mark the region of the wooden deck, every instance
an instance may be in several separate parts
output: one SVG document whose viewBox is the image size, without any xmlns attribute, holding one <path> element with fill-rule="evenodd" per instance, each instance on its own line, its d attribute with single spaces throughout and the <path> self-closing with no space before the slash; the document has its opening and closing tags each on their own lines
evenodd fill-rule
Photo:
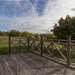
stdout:
<svg viewBox="0 0 75 75">
<path fill-rule="evenodd" d="M 18 54 L 4 55 L 0 56 L 0 75 L 75 75 L 75 72 L 69 69 L 65 68 L 65 67 L 54 62 L 46 59 L 40 56 L 34 55 L 36 54 L 28 53 L 26 54 Z"/>
</svg>

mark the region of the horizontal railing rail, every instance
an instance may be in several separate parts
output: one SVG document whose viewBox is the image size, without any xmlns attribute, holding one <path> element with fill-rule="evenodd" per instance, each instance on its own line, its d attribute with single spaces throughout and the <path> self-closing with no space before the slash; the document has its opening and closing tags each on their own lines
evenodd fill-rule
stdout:
<svg viewBox="0 0 75 75">
<path fill-rule="evenodd" d="M 68 67 L 71 63 L 75 63 L 75 40 L 71 40 L 67 39 L 68 40 L 60 39 L 49 39 L 43 36 L 40 36 L 38 40 L 36 39 L 38 38 L 32 37 L 16 37 L 8 36 L 10 37 L 6 37 L 8 38 L 4 40 L 7 40 L 8 48 L 8 52 L 9 54 L 14 53 L 28 52 L 32 52 L 42 55 L 40 56 L 45 56 L 43 55 L 48 56 L 54 58 L 56 58 L 63 61 L 63 62 L 67 63 Z M 0 37 L 1 40 L 3 38 L 1 37 Z"/>
</svg>

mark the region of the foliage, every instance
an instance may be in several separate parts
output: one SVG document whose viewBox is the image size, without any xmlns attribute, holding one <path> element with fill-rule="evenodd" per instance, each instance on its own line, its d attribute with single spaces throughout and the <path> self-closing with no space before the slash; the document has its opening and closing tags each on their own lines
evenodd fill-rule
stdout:
<svg viewBox="0 0 75 75">
<path fill-rule="evenodd" d="M 42 34 L 40 35 L 48 39 L 55 39 L 57 37 L 53 34 L 48 33 L 44 34 Z"/>
<path fill-rule="evenodd" d="M 55 39 L 57 37 L 53 34 L 47 34 L 47 39 Z"/>
<path fill-rule="evenodd" d="M 11 30 L 9 33 L 10 36 L 19 36 L 20 34 L 20 32 L 15 30 Z"/>
<path fill-rule="evenodd" d="M 0 36 L 9 36 L 7 35 L 14 36 L 19 36 L 26 37 L 34 35 L 30 32 L 21 32 L 16 30 L 12 30 L 7 32 L 1 31 L 0 32 Z"/>
<path fill-rule="evenodd" d="M 27 37 L 30 36 L 30 38 L 33 34 L 29 32 L 21 32 L 21 36 L 23 37 Z"/>
<path fill-rule="evenodd" d="M 8 32 L 0 31 L 0 36 L 7 36 L 8 34 Z"/>
<path fill-rule="evenodd" d="M 53 31 L 54 34 L 59 38 L 65 38 L 69 36 L 73 36 L 71 37 L 75 36 L 74 33 L 75 35 L 75 17 L 71 17 L 67 15 L 65 19 L 61 18 L 60 19 L 56 25 L 55 23 L 55 25 L 52 31 Z"/>
</svg>

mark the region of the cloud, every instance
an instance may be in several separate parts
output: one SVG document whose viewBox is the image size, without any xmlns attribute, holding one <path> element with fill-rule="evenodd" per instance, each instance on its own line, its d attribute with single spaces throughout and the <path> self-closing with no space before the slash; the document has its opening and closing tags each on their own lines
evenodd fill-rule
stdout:
<svg viewBox="0 0 75 75">
<path fill-rule="evenodd" d="M 26 31 L 37 32 L 39 33 L 40 31 L 40 33 L 49 31 L 51 28 L 52 30 L 53 24 L 57 22 L 59 18 L 63 16 L 64 18 L 67 14 L 71 14 L 69 15 L 74 16 L 75 14 L 75 12 L 71 10 L 71 8 L 75 8 L 75 0 L 70 0 L 72 1 L 68 0 L 2 0 L 5 1 L 7 1 L 7 3 L 3 2 L 4 4 L 5 5 L 0 5 L 0 8 L 2 8 L 0 12 L 1 17 L 0 18 L 0 24 L 3 25 L 1 24 L 5 25 L 5 24 L 9 27 L 7 28 L 8 30 L 15 29 L 22 31 Z M 40 5 L 39 3 L 41 1 Z M 9 10 L 6 10 L 7 9 Z M 7 12 L 4 12 L 5 11 Z"/>
</svg>

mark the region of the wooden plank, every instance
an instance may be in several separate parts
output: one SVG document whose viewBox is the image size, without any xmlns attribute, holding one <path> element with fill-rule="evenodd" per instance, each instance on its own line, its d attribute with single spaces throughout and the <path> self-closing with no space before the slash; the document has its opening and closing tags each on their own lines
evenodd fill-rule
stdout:
<svg viewBox="0 0 75 75">
<path fill-rule="evenodd" d="M 73 71 L 69 69 L 66 68 L 66 70 L 65 67 L 52 61 L 46 59 L 40 56 L 39 56 L 29 53 L 25 54 L 17 54 L 5 55 L 0 57 L 0 75 L 57 75 L 57 73 L 62 73 L 59 75 L 64 75 L 65 69 L 66 71 L 67 70 L 66 74 L 67 72 L 67 75 L 75 75 L 75 71 Z"/>
</svg>

